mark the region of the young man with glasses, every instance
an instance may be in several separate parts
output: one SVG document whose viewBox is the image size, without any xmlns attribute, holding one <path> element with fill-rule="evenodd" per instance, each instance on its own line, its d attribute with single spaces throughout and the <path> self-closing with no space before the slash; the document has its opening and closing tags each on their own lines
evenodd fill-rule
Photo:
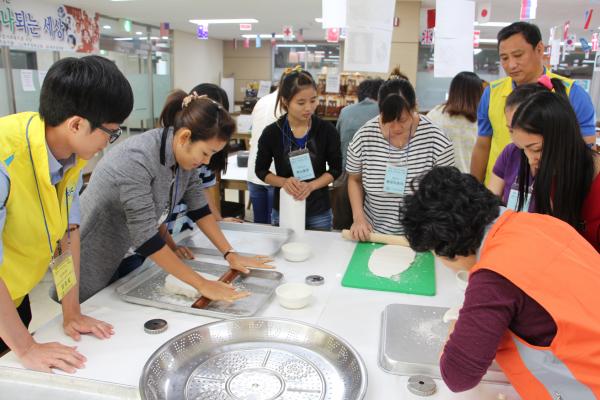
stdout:
<svg viewBox="0 0 600 400">
<path fill-rule="evenodd" d="M 50 265 L 53 270 L 55 284 L 61 288 L 64 331 L 74 339 L 79 341 L 80 335 L 90 333 L 101 339 L 109 338 L 113 334 L 112 325 L 81 314 L 78 291 L 80 250 L 79 223 L 79 193 L 82 184 L 81 171 L 87 161 L 121 135 L 120 125 L 129 115 L 133 106 L 133 93 L 128 81 L 112 62 L 99 56 L 77 58 L 65 58 L 55 63 L 47 73 L 41 91 L 39 112 L 23 112 L 0 118 L 0 273 L 0 354 L 11 348 L 26 368 L 48 372 L 53 368 L 71 372 L 83 367 L 86 359 L 73 348 L 57 343 L 37 343 L 26 329 L 32 317 L 28 294 L 42 279 Z"/>
</svg>

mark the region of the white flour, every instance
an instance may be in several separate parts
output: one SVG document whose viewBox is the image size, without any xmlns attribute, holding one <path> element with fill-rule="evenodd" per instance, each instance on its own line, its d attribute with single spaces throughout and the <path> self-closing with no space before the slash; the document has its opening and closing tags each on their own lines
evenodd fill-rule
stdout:
<svg viewBox="0 0 600 400">
<path fill-rule="evenodd" d="M 403 272 L 410 267 L 411 264 L 415 257 L 416 253 L 408 247 L 396 245 L 386 245 L 373 251 L 368 264 L 369 269 L 374 275 L 386 278 L 390 278 Z"/>
<path fill-rule="evenodd" d="M 164 288 L 166 293 L 180 295 L 191 298 L 195 299 L 201 296 L 201 295 L 195 288 L 188 284 L 178 279 L 172 275 L 168 275 L 165 279 L 165 283 Z M 218 280 L 220 277 L 209 274 L 203 273 L 197 273 L 206 279 L 211 280 Z"/>
</svg>

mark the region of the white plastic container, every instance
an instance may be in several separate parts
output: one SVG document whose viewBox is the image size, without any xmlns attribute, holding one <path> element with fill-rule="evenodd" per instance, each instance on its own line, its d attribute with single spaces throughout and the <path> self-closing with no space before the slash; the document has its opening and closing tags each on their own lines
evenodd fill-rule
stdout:
<svg viewBox="0 0 600 400">
<path fill-rule="evenodd" d="M 282 307 L 290 309 L 300 309 L 305 307 L 310 303 L 313 291 L 311 287 L 303 283 L 286 283 L 276 287 L 276 295 L 279 302 Z"/>
<path fill-rule="evenodd" d="M 305 231 L 305 224 L 306 202 L 305 200 L 299 201 L 296 200 L 283 189 L 280 189 L 280 196 L 279 223 L 281 228 L 291 229 L 294 233 L 294 239 L 297 240 L 301 239 L 304 235 Z"/>
<path fill-rule="evenodd" d="M 311 254 L 311 250 L 309 245 L 305 243 L 301 242 L 290 242 L 285 244 L 281 247 L 282 253 L 284 257 L 287 261 L 296 262 L 301 262 L 307 260 Z"/>
</svg>

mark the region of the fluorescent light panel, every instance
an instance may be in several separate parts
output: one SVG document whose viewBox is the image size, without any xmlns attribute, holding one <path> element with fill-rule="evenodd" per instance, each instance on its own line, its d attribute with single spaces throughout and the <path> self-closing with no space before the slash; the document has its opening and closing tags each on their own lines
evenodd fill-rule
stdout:
<svg viewBox="0 0 600 400">
<path fill-rule="evenodd" d="M 258 23 L 259 21 L 255 19 L 249 18 L 251 19 L 195 19 L 189 20 L 190 23 L 197 24 L 197 25 L 204 24 L 229 24 L 252 23 Z"/>
<path fill-rule="evenodd" d="M 505 27 L 510 25 L 512 23 L 510 22 L 494 22 L 478 23 L 476 20 L 474 23 L 474 26 L 485 27 Z"/>
</svg>

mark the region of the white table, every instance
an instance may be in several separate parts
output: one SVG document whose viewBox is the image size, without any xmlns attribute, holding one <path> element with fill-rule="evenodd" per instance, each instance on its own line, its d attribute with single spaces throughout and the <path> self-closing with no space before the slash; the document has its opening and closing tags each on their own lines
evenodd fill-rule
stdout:
<svg viewBox="0 0 600 400">
<path fill-rule="evenodd" d="M 314 302 L 307 308 L 300 310 L 287 310 L 279 306 L 275 299 L 259 315 L 266 317 L 283 317 L 318 325 L 343 337 L 359 352 L 365 362 L 368 372 L 368 385 L 367 400 L 407 399 L 420 399 L 406 390 L 407 377 L 387 374 L 377 364 L 381 313 L 387 304 L 397 303 L 452 307 L 462 301 L 462 293 L 457 287 L 453 273 L 444 267 L 436 264 L 437 296 L 430 297 L 341 287 L 341 280 L 354 249 L 354 243 L 343 240 L 339 233 L 331 233 L 307 231 L 305 238 L 312 248 L 313 256 L 304 263 L 289 263 L 278 254 L 275 261 L 278 270 L 284 273 L 285 280 L 289 282 L 302 282 L 307 275 L 318 274 L 325 277 L 325 285 L 316 288 Z M 118 282 L 93 296 L 82 305 L 85 312 L 114 324 L 116 333 L 110 340 L 101 341 L 91 337 L 84 337 L 78 345 L 78 350 L 88 358 L 86 368 L 78 371 L 74 376 L 86 379 L 125 385 L 136 386 L 146 360 L 157 348 L 173 336 L 198 325 L 214 321 L 214 319 L 136 305 L 124 302 L 116 295 L 114 288 Z M 441 380 L 436 380 L 438 391 L 431 399 L 496 400 L 500 392 L 511 400 L 519 399 L 514 390 L 508 385 L 482 384 L 470 391 L 459 394 L 452 394 Z M 65 344 L 75 345 L 74 341 L 63 334 L 60 315 L 46 324 L 37 331 L 35 336 L 38 341 L 59 341 Z M 169 330 L 159 335 L 144 334 L 143 323 L 152 318 L 165 318 L 169 324 Z M 3 373 L 3 367 L 21 368 L 15 356 L 11 353 L 0 359 L 0 377 Z M 208 261 L 224 263 L 222 259 L 200 256 Z M 25 371 L 22 376 L 35 375 L 32 371 Z"/>
</svg>

